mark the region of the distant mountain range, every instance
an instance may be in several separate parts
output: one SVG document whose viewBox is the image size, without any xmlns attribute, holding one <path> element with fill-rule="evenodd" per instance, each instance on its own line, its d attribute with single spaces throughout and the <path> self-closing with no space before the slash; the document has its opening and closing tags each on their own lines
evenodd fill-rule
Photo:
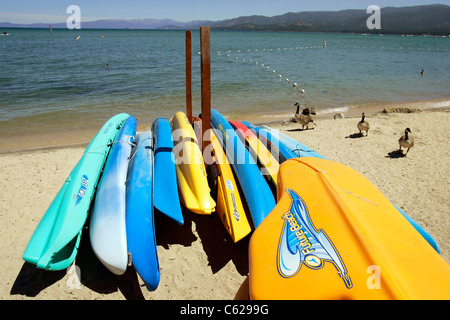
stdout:
<svg viewBox="0 0 450 320">
<path fill-rule="evenodd" d="M 159 29 L 190 29 L 197 28 L 201 26 L 209 26 L 216 22 L 208 21 L 202 21 L 180 22 L 169 19 L 134 19 L 130 20 L 120 19 L 104 19 L 100 20 L 85 22 L 81 21 L 81 28 L 86 29 Z M 7 28 L 48 28 L 50 24 L 41 23 L 29 24 L 16 24 L 5 22 L 0 22 L 0 27 Z M 53 29 L 63 28 L 67 28 L 65 21 L 64 23 L 55 23 L 51 24 Z"/>
<path fill-rule="evenodd" d="M 272 17 L 256 16 L 241 17 L 216 23 L 210 27 L 221 30 L 287 31 L 312 32 L 374 33 L 421 34 L 425 33 L 446 35 L 450 34 L 450 6 L 437 4 L 435 5 L 429 5 L 397 8 L 391 7 L 386 7 L 381 9 L 381 30 L 369 30 L 366 23 L 371 14 L 366 14 L 366 10 L 354 10 L 310 12 L 287 13 L 282 15 Z"/>
<path fill-rule="evenodd" d="M 82 22 L 81 27 L 88 29 L 179 29 L 183 30 L 196 29 L 202 26 L 210 26 L 212 30 L 244 31 L 284 31 L 307 32 L 330 32 L 353 33 L 416 34 L 427 34 L 450 35 L 450 6 L 440 4 L 396 8 L 394 7 L 386 7 L 381 9 L 381 29 L 368 30 L 366 22 L 370 15 L 364 10 L 316 11 L 289 13 L 272 17 L 260 16 L 246 16 L 220 21 L 210 21 L 204 20 L 200 21 L 180 22 L 169 19 L 160 20 L 156 19 L 123 20 L 117 19 Z M 13 24 L 5 22 L 0 24 L 2 28 L 14 27 L 27 28 L 48 28 L 49 24 Z M 51 24 L 54 29 L 61 28 L 66 28 L 66 23 Z"/>
</svg>

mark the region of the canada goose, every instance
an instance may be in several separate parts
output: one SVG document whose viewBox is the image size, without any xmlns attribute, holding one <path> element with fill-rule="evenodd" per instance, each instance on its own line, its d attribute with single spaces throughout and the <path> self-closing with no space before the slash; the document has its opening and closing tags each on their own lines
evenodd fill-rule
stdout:
<svg viewBox="0 0 450 320">
<path fill-rule="evenodd" d="M 408 150 L 414 146 L 414 137 L 413 139 L 412 135 L 409 135 L 411 132 L 410 128 L 406 128 L 405 130 L 405 134 L 398 140 L 399 144 L 399 150 L 400 152 L 402 147 L 407 148 L 407 151 L 405 155 L 410 151 Z"/>
<path fill-rule="evenodd" d="M 302 114 L 299 113 L 300 106 L 297 102 L 296 104 L 297 108 L 295 115 L 296 122 L 302 125 L 302 130 L 304 130 L 305 125 L 307 130 L 308 130 L 308 126 L 311 121 L 314 125 L 314 119 L 315 111 L 310 108 L 305 108 L 302 112 Z"/>
<path fill-rule="evenodd" d="M 363 135 L 362 131 L 366 131 L 366 137 L 368 134 L 368 132 L 370 128 L 369 122 L 365 121 L 365 113 L 362 113 L 362 117 L 361 121 L 358 122 L 357 127 L 359 129 L 359 133 L 362 137 Z"/>
<path fill-rule="evenodd" d="M 313 120 L 315 115 L 316 117 L 316 113 L 315 109 L 308 107 L 307 107 L 303 109 L 302 112 L 303 115 L 309 115 L 313 116 Z"/>
</svg>

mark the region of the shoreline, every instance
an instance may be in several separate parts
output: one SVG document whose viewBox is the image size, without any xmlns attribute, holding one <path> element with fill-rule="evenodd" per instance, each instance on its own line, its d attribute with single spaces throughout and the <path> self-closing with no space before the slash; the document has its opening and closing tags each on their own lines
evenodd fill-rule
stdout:
<svg viewBox="0 0 450 320">
<path fill-rule="evenodd" d="M 18 134 L 4 138 L 0 146 L 0 155 L 15 153 L 31 152 L 52 149 L 86 147 L 98 131 L 103 123 L 99 123 L 97 128 L 87 128 L 72 130 L 54 129 L 50 129 L 41 133 L 29 134 L 24 133 Z M 362 112 L 370 114 L 382 113 L 383 109 L 388 108 L 402 108 L 419 109 L 423 111 L 436 109 L 437 110 L 444 110 L 450 108 L 450 96 L 449 98 L 403 102 L 394 102 L 376 103 L 368 105 L 354 106 L 340 106 L 328 109 L 318 110 L 316 119 L 332 119 L 336 113 L 343 113 L 346 118 L 355 118 L 360 117 Z M 286 120 L 294 116 L 295 109 L 293 106 L 291 115 L 285 112 L 264 113 L 254 115 L 244 114 L 228 117 L 225 112 L 219 111 L 226 116 L 228 120 L 248 121 L 256 125 L 272 125 L 281 124 L 283 120 Z M 138 118 L 138 131 L 142 131 L 151 129 L 152 123 L 140 123 Z M 14 127 L 10 129 L 14 132 Z"/>
<path fill-rule="evenodd" d="M 397 102 L 372 103 L 367 105 L 347 106 L 340 106 L 324 109 L 318 109 L 316 119 L 332 119 L 336 113 L 340 113 L 344 114 L 345 118 L 356 118 L 361 117 L 361 113 L 372 114 L 383 113 L 384 109 L 403 108 L 416 109 L 417 111 L 438 110 L 445 110 L 450 108 L 450 97 L 439 99 Z M 284 120 L 288 120 L 289 118 L 294 116 L 295 109 L 293 106 L 291 115 L 284 112 L 278 112 L 255 117 L 249 117 L 254 121 L 254 125 L 273 124 L 280 123 Z M 233 120 L 244 120 L 242 116 L 240 117 L 229 117 Z M 246 116 L 245 120 L 252 122 Z"/>
<path fill-rule="evenodd" d="M 148 292 L 132 267 L 123 276 L 113 276 L 96 258 L 90 246 L 88 232 L 84 230 L 75 264 L 79 269 L 79 279 L 70 271 L 51 272 L 40 270 L 22 260 L 22 255 L 31 236 L 51 202 L 84 151 L 82 147 L 78 146 L 2 154 L 0 165 L 0 221 L 3 229 L 0 235 L 2 270 L 0 277 L 0 298 L 14 300 L 74 300 L 112 300 L 135 299 L 158 300 L 235 300 L 248 274 L 248 250 L 249 236 L 236 243 L 229 238 L 217 215 L 203 216 L 184 211 L 185 224 L 181 227 L 161 214 L 155 213 L 155 230 L 161 273 L 161 283 L 156 291 Z M 439 244 L 442 258 L 450 263 L 450 242 L 448 212 L 450 208 L 450 178 L 447 173 L 450 167 L 448 158 L 450 134 L 447 129 L 450 118 L 450 111 L 445 109 L 431 110 L 413 113 L 377 113 L 366 116 L 371 128 L 367 137 L 359 137 L 356 125 L 358 119 L 351 117 L 343 119 L 318 119 L 314 129 L 302 130 L 294 123 L 282 126 L 280 122 L 271 125 L 318 152 L 330 160 L 344 164 L 359 172 L 372 182 L 386 197 L 427 230 Z M 398 139 L 405 127 L 410 127 L 416 139 L 415 145 L 405 158 L 397 155 Z"/>
</svg>

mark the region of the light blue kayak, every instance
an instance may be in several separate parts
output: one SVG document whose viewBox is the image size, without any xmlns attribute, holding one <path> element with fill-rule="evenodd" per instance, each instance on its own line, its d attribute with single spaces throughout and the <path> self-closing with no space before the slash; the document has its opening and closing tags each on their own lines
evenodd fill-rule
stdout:
<svg viewBox="0 0 450 320">
<path fill-rule="evenodd" d="M 99 260 L 113 273 L 117 275 L 121 275 L 126 271 L 128 263 L 128 257 L 126 233 L 126 181 L 128 168 L 132 146 L 135 140 L 137 123 L 135 117 L 130 116 L 122 127 L 119 134 L 114 142 L 110 153 L 105 164 L 104 170 L 96 192 L 93 210 L 91 218 L 89 231 L 92 249 Z"/>
<path fill-rule="evenodd" d="M 129 164 L 128 171 L 126 193 L 126 222 L 127 244 L 132 264 L 137 272 L 143 280 L 148 290 L 153 291 L 157 289 L 160 281 L 160 272 L 155 234 L 153 202 L 153 193 L 154 189 L 153 184 L 153 162 L 154 158 L 153 151 L 153 138 L 151 130 L 137 133 L 136 141 L 137 145 L 133 148 L 131 160 Z"/>
<path fill-rule="evenodd" d="M 270 188 L 253 158 L 232 127 L 229 123 L 220 113 L 215 110 L 211 110 L 211 122 L 215 129 L 215 134 L 218 139 L 226 149 L 227 158 L 232 166 L 240 184 L 252 218 L 255 227 L 256 229 L 272 210 L 275 206 L 276 202 Z"/>
<path fill-rule="evenodd" d="M 23 254 L 23 259 L 28 262 L 34 264 L 39 268 L 49 270 L 63 270 L 70 266 L 74 261 L 77 253 L 83 227 L 86 221 L 94 194 L 106 159 L 111 148 L 111 144 L 115 139 L 122 125 L 128 118 L 129 114 L 118 114 L 106 122 L 90 143 L 78 163 L 74 168 L 46 212 L 32 236 Z"/>
<path fill-rule="evenodd" d="M 264 125 L 260 127 L 265 130 L 270 132 L 274 136 L 275 136 L 288 148 L 298 157 L 314 157 L 318 158 L 327 159 L 312 149 L 283 133 L 277 130 Z"/>
<path fill-rule="evenodd" d="M 280 164 L 287 160 L 292 159 L 297 157 L 295 153 L 293 152 L 278 139 L 277 136 L 273 135 L 268 131 L 259 127 L 254 125 L 247 121 L 242 121 L 242 125 L 243 124 L 255 132 L 258 137 L 264 144 L 268 146 L 275 158 L 279 159 Z"/>
<path fill-rule="evenodd" d="M 154 206 L 161 212 L 176 221 L 178 224 L 183 225 L 184 223 L 179 196 L 177 182 L 175 162 L 175 157 L 173 153 L 174 144 L 172 138 L 172 131 L 168 119 L 164 118 L 158 118 L 153 123 L 152 128 L 154 144 L 154 197 Z"/>
</svg>

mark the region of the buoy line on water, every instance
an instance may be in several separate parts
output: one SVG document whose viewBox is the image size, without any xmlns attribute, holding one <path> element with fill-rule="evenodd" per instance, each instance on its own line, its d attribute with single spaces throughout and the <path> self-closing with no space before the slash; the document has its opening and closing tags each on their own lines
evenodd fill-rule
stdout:
<svg viewBox="0 0 450 320">
<path fill-rule="evenodd" d="M 262 63 L 254 58 L 239 58 L 235 55 L 232 55 L 233 53 L 238 54 L 256 52 L 264 52 L 289 51 L 294 50 L 294 47 L 282 47 L 274 49 L 257 49 L 249 50 L 251 49 L 243 50 L 234 50 L 218 51 L 217 54 L 218 56 L 225 57 L 229 59 L 233 59 L 238 62 L 245 63 L 253 64 L 261 67 L 266 71 L 278 77 L 279 80 L 290 86 L 296 90 L 296 93 L 302 94 L 302 95 L 306 93 L 306 90 L 299 85 L 300 81 L 292 81 L 292 79 L 286 78 L 280 73 L 276 71 L 278 69 L 273 69 L 265 63 Z M 325 44 L 324 46 L 309 46 L 295 47 L 295 49 L 299 50 L 306 49 L 310 49 L 325 48 Z"/>
</svg>

